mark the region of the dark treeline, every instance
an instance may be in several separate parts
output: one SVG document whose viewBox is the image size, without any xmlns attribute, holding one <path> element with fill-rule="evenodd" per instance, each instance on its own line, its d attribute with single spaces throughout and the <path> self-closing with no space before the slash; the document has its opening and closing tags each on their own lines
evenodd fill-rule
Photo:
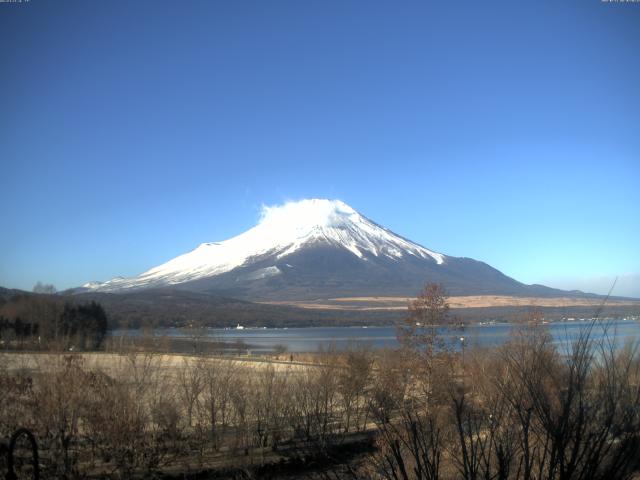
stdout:
<svg viewBox="0 0 640 480">
<path fill-rule="evenodd" d="M 164 288 L 114 294 L 97 292 L 76 294 L 61 294 L 50 298 L 64 299 L 76 303 L 98 302 L 103 307 L 107 315 L 109 329 L 128 329 L 178 327 L 211 327 L 216 328 L 235 327 L 238 323 L 251 327 L 306 327 L 329 326 L 378 325 L 388 326 L 400 322 L 406 313 L 400 310 L 366 310 L 310 309 L 284 305 L 263 304 L 209 294 Z M 452 316 L 467 324 L 491 320 L 499 322 L 520 322 L 530 307 L 507 307 L 462 308 L 451 309 Z M 593 307 L 538 307 L 539 311 L 546 320 L 560 320 L 565 317 L 590 318 L 593 314 Z M 615 305 L 608 305 L 603 313 L 610 317 L 620 317 L 638 315 L 638 307 L 633 305 Z M 0 302 L 25 294 L 0 288 Z M 45 284 L 39 290 L 47 289 Z"/>
<path fill-rule="evenodd" d="M 15 295 L 0 305 L 0 339 L 4 348 L 53 349 L 69 349 L 92 350 L 100 348 L 107 331 L 108 322 L 106 313 L 101 305 L 95 302 L 75 303 L 66 298 L 61 298 L 50 295 L 40 295 Z"/>
<path fill-rule="evenodd" d="M 246 326 L 263 327 L 298 327 L 384 324 L 389 325 L 402 318 L 403 312 L 339 311 L 307 309 L 284 305 L 271 305 L 208 294 L 170 289 L 166 288 L 145 290 L 115 294 L 105 293 L 85 293 L 74 296 L 81 301 L 98 301 L 105 309 L 109 318 L 110 329 L 127 328 L 137 329 L 141 328 L 198 326 L 220 328 L 235 326 L 239 323 Z"/>
<path fill-rule="evenodd" d="M 108 314 L 110 328 L 178 327 L 193 326 L 221 328 L 232 327 L 239 323 L 245 326 L 258 327 L 299 327 L 365 325 L 391 325 L 401 321 L 406 313 L 400 310 L 368 310 L 308 309 L 284 305 L 276 305 L 257 303 L 213 295 L 169 289 L 153 289 L 118 294 L 100 293 L 87 293 L 74 296 L 79 301 L 98 301 Z M 503 307 L 466 308 L 451 309 L 451 315 L 466 323 L 494 320 L 500 322 L 519 322 L 531 307 Z M 590 318 L 594 314 L 593 307 L 538 307 L 545 320 L 559 320 L 565 317 Z M 638 306 L 626 305 L 608 305 L 604 313 L 608 316 L 617 317 L 638 314 Z"/>
</svg>

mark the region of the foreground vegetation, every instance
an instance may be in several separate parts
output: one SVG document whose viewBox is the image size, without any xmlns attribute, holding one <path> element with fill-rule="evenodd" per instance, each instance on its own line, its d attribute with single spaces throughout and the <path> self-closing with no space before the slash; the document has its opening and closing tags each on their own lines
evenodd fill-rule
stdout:
<svg viewBox="0 0 640 480">
<path fill-rule="evenodd" d="M 39 468 L 43 478 L 238 478 L 463 479 L 632 479 L 640 467 L 640 357 L 636 344 L 614 345 L 615 335 L 591 336 L 593 328 L 609 328 L 600 321 L 593 321 L 572 341 L 557 346 L 535 314 L 500 349 L 449 351 L 450 342 L 438 336 L 435 328 L 449 321 L 449 308 L 443 287 L 431 283 L 411 305 L 405 322 L 397 329 L 402 348 L 395 350 L 354 349 L 344 352 L 326 351 L 305 359 L 288 356 L 257 361 L 215 353 L 180 355 L 160 353 L 156 342 L 144 343 L 145 351 L 123 349 L 115 352 L 69 353 L 68 343 L 85 337 L 55 323 L 58 342 L 49 342 L 49 352 L 5 352 L 0 359 L 0 438 L 9 438 L 18 428 L 26 428 L 38 440 Z M 59 319 L 77 319 L 81 313 L 102 317 L 97 306 L 61 308 Z M 28 448 L 17 444 L 17 467 L 27 479 L 33 471 Z M 0 473 L 10 467 L 0 462 Z"/>
<path fill-rule="evenodd" d="M 588 330 L 565 351 L 556 347 L 541 326 L 519 330 L 509 343 L 497 350 L 465 352 L 464 362 L 459 354 L 413 348 L 375 353 L 365 350 L 317 355 L 316 365 L 288 365 L 284 363 L 259 363 L 202 356 L 172 356 L 150 353 L 96 354 L 5 354 L 0 368 L 0 435 L 6 438 L 19 427 L 27 427 L 39 441 L 41 471 L 45 478 L 166 477 L 208 472 L 208 478 L 275 478 L 287 469 L 265 468 L 284 459 L 297 466 L 318 462 L 309 477 L 409 479 L 419 478 L 510 479 L 631 478 L 640 457 L 640 360 L 635 347 L 614 348 L 606 342 L 592 343 Z M 353 457 L 339 458 L 337 446 L 355 451 Z"/>
</svg>

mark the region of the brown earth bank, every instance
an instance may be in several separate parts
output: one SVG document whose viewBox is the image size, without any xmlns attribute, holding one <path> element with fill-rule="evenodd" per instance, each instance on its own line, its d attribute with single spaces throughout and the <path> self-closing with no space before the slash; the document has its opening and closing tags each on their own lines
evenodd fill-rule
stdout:
<svg viewBox="0 0 640 480">
<path fill-rule="evenodd" d="M 561 297 L 554 298 L 503 296 L 497 295 L 475 295 L 473 296 L 453 296 L 448 298 L 448 302 L 451 308 L 455 309 L 474 308 L 511 307 L 591 307 L 595 309 L 604 304 L 609 307 L 627 306 L 640 308 L 640 300 L 630 299 L 609 299 L 605 301 L 599 298 Z M 367 310 L 406 310 L 408 305 L 413 299 L 409 297 L 379 296 L 369 297 L 347 297 L 323 299 L 312 301 L 271 301 L 262 303 L 274 305 L 288 305 L 308 309 Z"/>
</svg>

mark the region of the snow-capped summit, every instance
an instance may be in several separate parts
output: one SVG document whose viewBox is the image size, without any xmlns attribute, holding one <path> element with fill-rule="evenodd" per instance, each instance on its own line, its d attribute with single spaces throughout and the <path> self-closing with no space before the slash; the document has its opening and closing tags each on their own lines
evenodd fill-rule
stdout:
<svg viewBox="0 0 640 480">
<path fill-rule="evenodd" d="M 235 237 L 221 242 L 203 243 L 193 250 L 132 278 L 119 277 L 103 283 L 95 282 L 86 283 L 84 287 L 91 290 L 107 291 L 158 286 L 173 285 L 219 275 L 248 264 L 266 255 L 271 255 L 278 260 L 311 245 L 324 244 L 344 249 L 365 262 L 370 256 L 397 259 L 407 256 L 430 259 L 437 264 L 445 262 L 445 256 L 409 241 L 374 223 L 340 200 L 307 199 L 278 206 L 264 206 L 258 225 Z M 263 268 L 252 277 L 259 278 L 280 274 L 281 270 L 276 265 Z"/>
<path fill-rule="evenodd" d="M 248 236 L 264 236 L 267 243 L 285 248 L 277 254 L 279 258 L 294 252 L 306 244 L 318 241 L 323 241 L 345 248 L 361 259 L 367 251 L 375 256 L 381 255 L 398 258 L 404 255 L 413 255 L 432 258 L 439 264 L 443 263 L 444 256 L 408 241 L 367 219 L 341 200 L 312 199 L 287 203 L 281 206 L 263 208 L 262 218 L 258 226 L 244 234 Z"/>
<path fill-rule="evenodd" d="M 193 250 L 132 278 L 116 278 L 103 283 L 92 282 L 85 285 L 83 291 L 121 292 L 156 287 L 174 287 L 187 290 L 207 292 L 250 299 L 299 299 L 381 295 L 415 295 L 427 281 L 442 282 L 451 294 L 531 294 L 531 289 L 486 264 L 472 259 L 446 256 L 410 241 L 373 222 L 340 200 L 310 199 L 262 208 L 261 218 L 256 226 L 237 236 L 224 241 L 203 243 Z"/>
</svg>

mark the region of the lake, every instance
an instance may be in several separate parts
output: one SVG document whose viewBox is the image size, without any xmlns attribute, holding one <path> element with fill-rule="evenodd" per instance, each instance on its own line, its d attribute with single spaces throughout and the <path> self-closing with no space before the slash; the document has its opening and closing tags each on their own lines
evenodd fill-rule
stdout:
<svg viewBox="0 0 640 480">
<path fill-rule="evenodd" d="M 320 327 L 290 328 L 198 329 L 193 333 L 184 328 L 155 329 L 154 335 L 178 338 L 192 338 L 196 336 L 199 341 L 218 341 L 234 344 L 241 342 L 247 345 L 252 353 L 272 352 L 275 346 L 283 345 L 290 352 L 314 352 L 331 345 L 340 350 L 353 346 L 368 346 L 374 348 L 397 348 L 396 328 L 392 326 L 372 326 L 368 327 Z M 515 325 L 501 323 L 468 326 L 463 329 L 441 329 L 442 337 L 453 342 L 456 348 L 460 348 L 463 337 L 465 346 L 470 347 L 475 346 L 484 347 L 500 345 L 508 339 Z M 609 337 L 614 338 L 618 344 L 623 344 L 626 340 L 640 340 L 640 322 L 633 320 L 618 319 L 604 322 L 600 319 L 592 334 L 592 338 L 602 338 L 605 333 L 603 325 L 607 325 Z M 546 325 L 557 344 L 565 344 L 576 338 L 581 330 L 591 323 L 587 321 L 579 321 L 550 323 Z M 140 336 L 143 332 L 135 330 L 115 330 L 112 335 Z"/>
</svg>

